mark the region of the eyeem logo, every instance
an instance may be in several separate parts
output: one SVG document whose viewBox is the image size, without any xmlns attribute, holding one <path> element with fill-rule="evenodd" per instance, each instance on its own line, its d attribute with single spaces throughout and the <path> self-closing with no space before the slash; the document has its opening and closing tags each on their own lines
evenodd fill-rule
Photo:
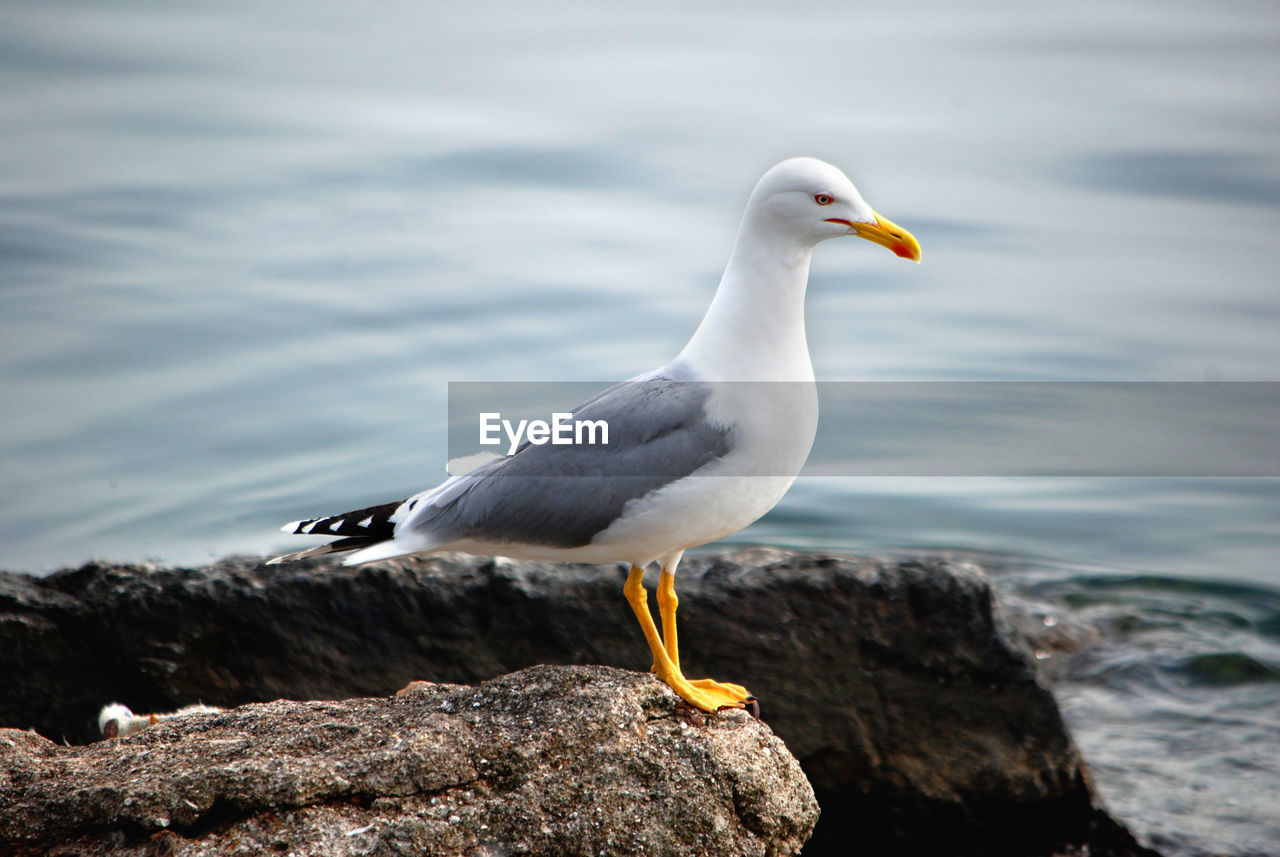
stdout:
<svg viewBox="0 0 1280 857">
<path fill-rule="evenodd" d="M 542 445 L 549 442 L 555 445 L 608 445 L 609 428 L 606 420 L 572 420 L 573 414 L 568 412 L 557 412 L 552 414 L 552 421 L 522 419 L 514 425 L 511 420 L 502 419 L 500 412 L 485 412 L 479 414 L 480 440 L 481 445 L 498 445 L 502 443 L 502 434 L 506 434 L 509 444 L 506 455 L 511 456 L 517 451 L 523 438 L 533 445 Z"/>
</svg>

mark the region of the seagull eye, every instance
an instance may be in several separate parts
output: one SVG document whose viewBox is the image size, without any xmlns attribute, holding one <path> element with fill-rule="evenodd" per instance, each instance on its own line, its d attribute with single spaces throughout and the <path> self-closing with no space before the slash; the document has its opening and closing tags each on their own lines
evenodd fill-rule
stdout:
<svg viewBox="0 0 1280 857">
<path fill-rule="evenodd" d="M 834 201 L 832 196 L 825 194 L 816 194 L 814 197 L 814 201 L 818 204 L 824 206 L 829 205 Z"/>
</svg>

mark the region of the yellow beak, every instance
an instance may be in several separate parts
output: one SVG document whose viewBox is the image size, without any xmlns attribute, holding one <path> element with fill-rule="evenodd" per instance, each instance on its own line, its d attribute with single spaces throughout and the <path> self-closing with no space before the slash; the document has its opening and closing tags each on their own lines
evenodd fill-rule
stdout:
<svg viewBox="0 0 1280 857">
<path fill-rule="evenodd" d="M 864 239 L 888 248 L 898 256 L 920 262 L 922 253 L 919 243 L 911 233 L 878 214 L 873 213 L 875 223 L 837 221 L 843 223 L 848 223 L 855 234 Z"/>
</svg>

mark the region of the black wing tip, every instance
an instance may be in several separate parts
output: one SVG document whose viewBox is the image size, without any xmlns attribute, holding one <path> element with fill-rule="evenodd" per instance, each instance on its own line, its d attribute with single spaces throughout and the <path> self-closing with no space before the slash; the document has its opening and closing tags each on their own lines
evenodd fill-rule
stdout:
<svg viewBox="0 0 1280 857">
<path fill-rule="evenodd" d="M 355 550 L 394 539 L 395 524 L 390 520 L 395 511 L 406 501 L 397 501 L 356 510 L 336 515 L 290 522 L 281 528 L 283 532 L 294 535 L 338 536 L 336 541 L 272 558 L 266 564 L 273 565 L 296 560 Z"/>
<path fill-rule="evenodd" d="M 291 522 L 282 528 L 285 533 L 296 535 L 322 535 L 351 537 L 381 541 L 394 537 L 394 525 L 390 518 L 405 501 L 396 501 L 334 515 Z"/>
</svg>

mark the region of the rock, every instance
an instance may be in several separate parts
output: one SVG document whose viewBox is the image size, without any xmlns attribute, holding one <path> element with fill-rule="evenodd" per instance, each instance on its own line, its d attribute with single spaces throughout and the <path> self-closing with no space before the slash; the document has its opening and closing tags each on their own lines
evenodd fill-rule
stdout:
<svg viewBox="0 0 1280 857">
<path fill-rule="evenodd" d="M 762 715 L 800 760 L 826 811 L 805 854 L 846 854 L 854 841 L 863 853 L 1035 854 L 1088 845 L 1094 855 L 1147 854 L 1097 804 L 1082 761 L 1020 635 L 1011 633 L 988 580 L 976 567 L 944 561 L 892 562 L 757 549 L 686 560 L 679 574 L 682 661 L 687 674 L 743 683 L 761 699 Z M 650 657 L 621 592 L 626 569 L 435 556 L 349 569 L 318 562 L 268 567 L 244 558 L 191 570 L 92 565 L 39 580 L 0 575 L 0 644 L 17 658 L 0 664 L 0 679 L 16 691 L 0 701 L 0 723 L 33 727 L 50 737 L 92 741 L 99 707 L 115 699 L 139 710 L 168 710 L 195 702 L 227 706 L 281 697 L 306 699 L 385 694 L 415 679 L 470 683 L 538 663 L 597 663 L 646 670 Z"/>
<path fill-rule="evenodd" d="M 393 698 L 251 704 L 223 713 L 185 716 L 158 723 L 136 736 L 77 747 L 59 746 L 30 732 L 0 730 L 0 837 L 13 854 L 154 855 L 410 853 L 440 855 L 780 855 L 797 853 L 818 816 L 817 804 L 798 764 L 766 726 L 743 711 L 708 717 L 689 709 L 653 676 L 603 667 L 534 667 L 476 686 L 429 684 Z"/>
</svg>

